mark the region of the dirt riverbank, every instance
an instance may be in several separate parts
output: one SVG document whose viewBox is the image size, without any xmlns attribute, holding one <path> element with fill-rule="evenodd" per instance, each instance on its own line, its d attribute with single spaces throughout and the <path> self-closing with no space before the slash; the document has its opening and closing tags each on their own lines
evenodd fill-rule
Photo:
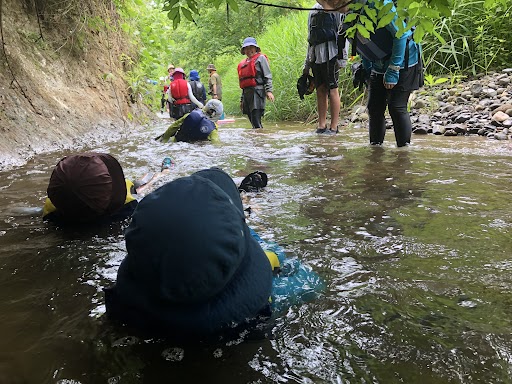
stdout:
<svg viewBox="0 0 512 384">
<path fill-rule="evenodd" d="M 139 125 L 125 117 L 140 115 L 136 105 L 129 102 L 127 88 L 122 78 L 123 64 L 120 59 L 126 51 L 126 43 L 118 29 L 104 26 L 118 23 L 116 10 L 93 0 L 82 2 L 67 2 L 3 0 L 3 4 L 0 8 L 3 46 L 0 53 L 0 170 L 21 164 L 39 153 L 59 149 L 75 149 L 126 134 Z"/>
</svg>

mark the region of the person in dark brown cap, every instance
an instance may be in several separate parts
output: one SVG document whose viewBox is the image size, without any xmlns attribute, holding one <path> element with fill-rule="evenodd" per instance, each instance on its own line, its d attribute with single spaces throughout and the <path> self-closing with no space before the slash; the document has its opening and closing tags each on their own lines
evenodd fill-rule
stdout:
<svg viewBox="0 0 512 384">
<path fill-rule="evenodd" d="M 222 100 L 222 83 L 220 75 L 217 72 L 216 68 L 214 64 L 210 64 L 207 66 L 207 70 L 209 74 L 209 78 L 208 82 L 209 88 L 209 95 L 214 99 Z"/>
<path fill-rule="evenodd" d="M 43 219 L 53 221 L 60 224 L 75 223 L 88 223 L 106 220 L 110 221 L 123 219 L 131 215 L 137 204 L 137 200 L 132 196 L 130 191 L 133 186 L 132 182 L 125 179 L 122 168 L 118 161 L 111 155 L 102 153 L 86 153 L 64 157 L 59 161 L 52 173 L 47 191 L 48 196 L 43 209 Z"/>
</svg>

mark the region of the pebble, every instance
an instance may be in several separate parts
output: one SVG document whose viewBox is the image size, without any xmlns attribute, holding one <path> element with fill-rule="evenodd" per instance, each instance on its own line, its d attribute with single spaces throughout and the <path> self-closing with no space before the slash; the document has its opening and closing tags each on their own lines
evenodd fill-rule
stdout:
<svg viewBox="0 0 512 384">
<path fill-rule="evenodd" d="M 442 84 L 430 87 L 426 86 L 411 95 L 411 108 L 410 113 L 413 126 L 413 133 L 424 135 L 430 134 L 447 136 L 470 135 L 477 135 L 497 140 L 507 140 L 511 139 L 512 117 L 512 68 L 505 68 L 500 71 L 487 74 L 480 74 L 472 79 L 452 85 Z M 367 123 L 368 115 L 364 106 L 356 106 L 352 111 L 352 122 L 360 122 L 363 128 Z M 388 118 L 386 122 L 386 128 L 392 128 L 392 121 Z"/>
</svg>

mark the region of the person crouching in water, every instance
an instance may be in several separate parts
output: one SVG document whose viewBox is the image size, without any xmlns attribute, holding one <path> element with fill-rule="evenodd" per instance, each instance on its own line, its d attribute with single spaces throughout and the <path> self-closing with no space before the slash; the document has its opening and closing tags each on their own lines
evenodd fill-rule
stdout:
<svg viewBox="0 0 512 384">
<path fill-rule="evenodd" d="M 216 143 L 220 142 L 216 123 L 223 113 L 223 106 L 221 101 L 216 99 L 211 99 L 206 104 L 202 110 L 196 109 L 191 112 L 186 114 L 169 126 L 165 133 L 155 139 L 164 142 L 174 141 L 177 142 L 181 141 L 188 142 L 205 141 L 207 140 Z"/>
<path fill-rule="evenodd" d="M 247 37 L 243 42 L 241 49 L 241 54 L 245 54 L 247 58 L 243 59 L 238 65 L 239 84 L 242 89 L 241 102 L 240 106 L 242 113 L 247 115 L 254 129 L 262 128 L 261 119 L 264 114 L 266 99 L 274 101 L 272 80 L 272 76 L 267 58 L 261 51 L 260 47 L 258 46 L 255 38 L 251 37 Z"/>
<path fill-rule="evenodd" d="M 175 69 L 173 76 L 173 80 L 170 85 L 170 93 L 172 105 L 170 117 L 175 119 L 179 119 L 196 108 L 203 108 L 204 106 L 194 95 L 191 86 L 185 79 L 185 71 L 179 67 Z"/>
<path fill-rule="evenodd" d="M 238 189 L 229 175 L 218 168 L 211 168 L 171 181 L 151 193 L 141 200 L 125 233 L 127 255 L 120 265 L 115 285 L 105 289 L 106 316 L 112 321 L 126 325 L 143 334 L 189 340 L 206 340 L 232 334 L 237 330 L 251 329 L 271 315 L 270 302 L 272 283 L 272 267 L 265 253 L 253 236 L 246 222 Z"/>
<path fill-rule="evenodd" d="M 59 161 L 52 172 L 47 190 L 47 196 L 43 209 L 43 219 L 59 225 L 86 224 L 106 222 L 106 223 L 124 219 L 130 216 L 137 205 L 137 200 L 131 195 L 135 192 L 132 181 L 125 179 L 121 165 L 112 155 L 101 153 L 84 153 L 65 157 Z"/>
</svg>

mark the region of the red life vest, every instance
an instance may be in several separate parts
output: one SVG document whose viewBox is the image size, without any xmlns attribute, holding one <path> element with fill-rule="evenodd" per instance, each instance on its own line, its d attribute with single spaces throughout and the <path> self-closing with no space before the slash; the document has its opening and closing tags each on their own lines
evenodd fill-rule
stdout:
<svg viewBox="0 0 512 384">
<path fill-rule="evenodd" d="M 255 63 L 258 58 L 262 53 L 257 53 L 250 58 L 243 59 L 238 65 L 239 86 L 243 89 L 249 87 L 253 87 L 257 85 L 256 76 L 256 68 Z"/>
<path fill-rule="evenodd" d="M 171 95 L 174 100 L 174 105 L 188 104 L 192 103 L 188 96 L 188 84 L 186 80 L 181 79 L 177 79 L 172 82 L 170 86 L 171 91 Z"/>
</svg>

